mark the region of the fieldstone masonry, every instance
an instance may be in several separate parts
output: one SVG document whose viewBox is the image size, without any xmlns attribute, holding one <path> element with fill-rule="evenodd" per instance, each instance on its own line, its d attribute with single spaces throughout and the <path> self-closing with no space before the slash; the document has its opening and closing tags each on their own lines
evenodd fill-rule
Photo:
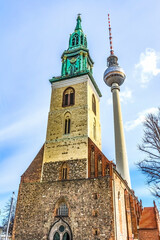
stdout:
<svg viewBox="0 0 160 240">
<path fill-rule="evenodd" d="M 79 159 L 77 160 L 72 160 L 63 162 L 63 161 L 58 162 L 54 162 L 44 163 L 43 169 L 43 173 L 42 180 L 44 182 L 49 181 L 47 182 L 61 180 L 61 168 L 64 162 L 65 163 L 68 165 L 68 179 L 73 179 L 71 180 L 77 179 L 81 179 L 86 178 L 87 170 L 87 159 Z"/>
<path fill-rule="evenodd" d="M 57 181 L 53 182 L 25 183 L 21 184 L 18 201 L 18 207 L 16 217 L 16 232 L 13 239 L 20 240 L 47 240 L 51 226 L 59 219 L 55 215 L 55 209 L 57 201 L 61 198 L 65 198 L 69 208 L 69 216 L 64 218 L 64 219 L 69 225 L 72 231 L 73 239 L 80 240 L 89 240 L 98 239 L 105 240 L 110 238 L 113 231 L 112 226 L 113 221 L 112 204 L 112 191 L 109 183 L 110 181 L 109 177 L 103 177 L 95 179 L 85 179 L 77 180 Z M 98 235 L 94 237 L 94 229 L 98 229 Z M 97 211 L 97 216 L 93 216 L 92 211 Z M 97 199 L 93 196 L 97 193 Z"/>
</svg>

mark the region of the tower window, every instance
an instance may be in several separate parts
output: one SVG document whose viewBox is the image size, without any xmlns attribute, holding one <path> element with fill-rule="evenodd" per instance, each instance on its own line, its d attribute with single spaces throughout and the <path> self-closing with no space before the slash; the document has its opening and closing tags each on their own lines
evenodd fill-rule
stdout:
<svg viewBox="0 0 160 240">
<path fill-rule="evenodd" d="M 75 34 L 72 39 L 72 46 L 78 45 L 79 41 L 79 37 L 78 34 Z"/>
<path fill-rule="evenodd" d="M 67 217 L 68 215 L 68 208 L 66 204 L 65 203 L 61 203 L 61 204 L 58 209 L 57 212 L 57 213 L 58 216 L 62 216 Z"/>
<path fill-rule="evenodd" d="M 75 38 L 73 36 L 72 42 L 72 46 L 75 46 Z"/>
<path fill-rule="evenodd" d="M 85 36 L 84 40 L 84 44 L 86 48 L 87 46 L 87 41 Z"/>
<path fill-rule="evenodd" d="M 96 116 L 96 102 L 94 94 L 92 94 L 92 110 Z"/>
<path fill-rule="evenodd" d="M 70 87 L 66 89 L 63 94 L 63 101 L 62 106 L 64 107 L 71 106 L 75 104 L 75 90 L 72 88 Z"/>
<path fill-rule="evenodd" d="M 71 121 L 69 117 L 65 119 L 65 134 L 70 134 L 70 127 Z"/>
<path fill-rule="evenodd" d="M 81 43 L 83 46 L 83 35 L 81 35 Z"/>
</svg>

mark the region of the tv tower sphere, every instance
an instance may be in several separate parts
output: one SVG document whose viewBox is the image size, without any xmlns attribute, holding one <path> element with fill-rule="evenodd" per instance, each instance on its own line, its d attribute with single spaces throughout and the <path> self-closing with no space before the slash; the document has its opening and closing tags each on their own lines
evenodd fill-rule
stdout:
<svg viewBox="0 0 160 240">
<path fill-rule="evenodd" d="M 113 55 L 110 55 L 107 60 L 108 66 L 109 67 L 105 70 L 104 75 L 104 82 L 110 87 L 111 87 L 113 83 L 117 83 L 119 86 L 122 85 L 126 77 L 123 69 L 119 66 L 117 62 L 118 60 L 117 56 Z"/>
</svg>

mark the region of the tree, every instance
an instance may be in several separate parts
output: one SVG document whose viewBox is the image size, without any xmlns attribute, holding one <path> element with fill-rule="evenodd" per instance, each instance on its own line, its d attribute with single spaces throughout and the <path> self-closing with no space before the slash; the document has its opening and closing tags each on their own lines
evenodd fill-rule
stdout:
<svg viewBox="0 0 160 240">
<path fill-rule="evenodd" d="M 159 198 L 160 196 L 160 108 L 158 108 L 158 113 L 156 114 L 148 114 L 143 124 L 144 126 L 144 136 L 142 140 L 142 144 L 138 146 L 139 150 L 145 153 L 146 157 L 141 161 L 137 164 L 140 170 L 145 174 L 147 178 L 147 182 L 151 189 L 152 194 L 157 197 Z"/>
<path fill-rule="evenodd" d="M 8 222 L 9 218 L 10 211 L 12 198 L 10 199 L 9 199 L 4 208 L 3 213 L 4 216 L 2 221 L 3 227 L 3 232 L 6 233 L 7 229 Z M 17 200 L 13 199 L 13 203 L 12 208 L 10 221 L 9 228 L 9 235 L 12 235 L 13 226 L 14 222 L 15 214 L 16 205 L 16 201 Z"/>
</svg>

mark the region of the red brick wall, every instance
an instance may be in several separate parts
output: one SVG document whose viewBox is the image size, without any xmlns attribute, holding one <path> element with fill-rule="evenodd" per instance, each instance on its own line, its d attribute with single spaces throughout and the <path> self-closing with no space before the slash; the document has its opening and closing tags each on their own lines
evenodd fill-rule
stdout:
<svg viewBox="0 0 160 240">
<path fill-rule="evenodd" d="M 21 177 L 21 182 L 24 183 L 39 182 L 41 177 L 42 164 L 43 160 L 44 146 L 44 144 L 40 150 L 37 155 L 31 163 L 30 165 Z"/>
<path fill-rule="evenodd" d="M 90 179 L 91 175 L 91 149 L 94 148 L 94 155 L 95 153 L 94 157 L 95 161 L 94 162 L 94 177 L 98 177 L 99 176 L 98 171 L 98 160 L 99 156 L 101 156 L 102 162 L 102 176 L 106 176 L 107 175 L 112 176 L 113 172 L 113 163 L 107 159 L 103 153 L 101 151 L 93 142 L 89 137 L 88 139 L 88 176 Z"/>
<path fill-rule="evenodd" d="M 151 230 L 143 229 L 145 230 L 141 229 L 139 231 L 139 240 L 159 240 L 160 239 L 158 235 L 159 235 L 158 232 L 158 230 L 156 229 Z"/>
</svg>

